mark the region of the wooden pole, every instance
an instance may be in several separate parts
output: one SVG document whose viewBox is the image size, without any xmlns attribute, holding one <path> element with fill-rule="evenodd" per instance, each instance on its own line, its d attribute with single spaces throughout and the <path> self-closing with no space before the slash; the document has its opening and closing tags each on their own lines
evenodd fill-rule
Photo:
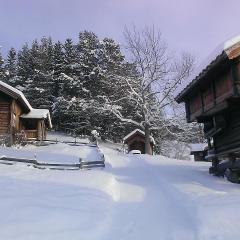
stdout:
<svg viewBox="0 0 240 240">
<path fill-rule="evenodd" d="M 150 142 L 150 130 L 149 125 L 146 125 L 145 128 L 145 154 L 150 154 L 150 155 L 152 154 Z"/>
</svg>

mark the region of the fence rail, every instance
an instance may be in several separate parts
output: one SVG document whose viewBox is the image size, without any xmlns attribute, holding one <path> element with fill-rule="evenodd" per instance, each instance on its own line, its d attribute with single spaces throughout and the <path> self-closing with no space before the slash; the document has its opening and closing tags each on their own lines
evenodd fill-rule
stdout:
<svg viewBox="0 0 240 240">
<path fill-rule="evenodd" d="M 41 163 L 34 159 L 18 158 L 3 156 L 1 157 L 0 158 L 0 164 L 3 164 L 12 165 L 17 162 L 20 163 L 24 163 L 28 165 L 31 165 L 36 168 L 40 169 L 44 169 L 63 170 L 73 170 L 88 169 L 98 167 L 105 167 L 104 159 L 99 161 L 82 161 L 80 158 L 79 163 L 72 164 L 62 163 Z"/>
</svg>

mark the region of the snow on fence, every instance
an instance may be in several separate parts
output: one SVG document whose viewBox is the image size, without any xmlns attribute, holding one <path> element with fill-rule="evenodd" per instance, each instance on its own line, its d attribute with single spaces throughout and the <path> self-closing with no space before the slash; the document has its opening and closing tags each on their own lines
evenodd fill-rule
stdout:
<svg viewBox="0 0 240 240">
<path fill-rule="evenodd" d="M 90 169 L 96 167 L 105 167 L 105 161 L 104 156 L 99 149 L 97 141 L 93 142 L 89 142 L 87 139 L 73 138 L 64 134 L 50 134 L 49 139 L 45 140 L 31 140 L 26 142 L 25 146 L 21 150 L 2 148 L 1 151 L 3 156 L 0 159 L 0 163 L 12 165 L 17 162 L 22 163 L 33 166 L 33 167 L 43 169 L 49 168 L 50 169 L 67 169 L 71 170 L 86 169 Z"/>
<path fill-rule="evenodd" d="M 68 141 L 58 141 L 59 145 L 53 146 L 48 145 L 51 144 L 56 143 L 48 140 L 49 144 L 44 144 L 40 141 L 35 151 L 38 151 L 34 153 L 30 148 L 30 151 L 23 150 L 16 150 L 4 148 L 2 149 L 3 155 L 0 159 L 0 164 L 5 164 L 12 165 L 15 163 L 22 163 L 41 169 L 59 169 L 70 170 L 89 169 L 97 167 L 105 167 L 105 161 L 103 153 L 100 150 L 97 144 L 89 143 L 80 143 Z M 77 154 L 72 154 L 74 152 Z M 38 158 L 36 157 L 38 153 Z"/>
<path fill-rule="evenodd" d="M 75 138 L 75 141 L 67 141 L 55 139 L 54 141 L 54 139 L 46 140 L 35 140 L 37 139 L 32 140 L 27 139 L 26 141 L 27 143 L 31 143 L 34 144 L 39 145 L 52 144 L 62 143 L 76 145 L 76 146 L 79 145 L 93 145 L 93 143 L 84 142 L 82 141 L 77 141 Z M 97 146 L 96 143 L 95 145 Z"/>
<path fill-rule="evenodd" d="M 97 161 L 82 161 L 81 157 L 79 160 L 79 163 L 74 164 L 62 163 L 46 163 L 48 162 L 43 163 L 36 161 L 38 160 L 32 159 L 20 158 L 10 157 L 4 156 L 0 157 L 0 164 L 12 165 L 15 163 L 24 163 L 28 165 L 29 166 L 33 166 L 34 168 L 43 169 L 63 170 L 70 170 L 89 169 L 99 167 L 103 168 L 104 166 L 105 168 L 105 161 L 104 156 L 102 153 L 101 160 Z"/>
</svg>

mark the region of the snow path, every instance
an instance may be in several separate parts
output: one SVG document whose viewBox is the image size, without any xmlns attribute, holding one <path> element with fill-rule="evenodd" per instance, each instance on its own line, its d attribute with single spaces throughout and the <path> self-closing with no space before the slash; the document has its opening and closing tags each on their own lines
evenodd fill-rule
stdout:
<svg viewBox="0 0 240 240">
<path fill-rule="evenodd" d="M 118 221 L 114 225 L 118 226 L 119 239 L 156 239 L 156 235 L 158 239 L 199 239 L 203 240 L 216 239 L 237 239 L 240 235 L 239 231 L 240 223 L 240 212 L 239 208 L 240 192 L 239 185 L 230 183 L 221 178 L 214 177 L 208 174 L 209 163 L 201 163 L 171 160 L 158 156 L 148 156 L 132 155 L 116 156 L 116 152 L 103 146 L 102 149 L 105 155 L 107 162 L 112 162 L 112 169 L 108 169 L 115 177 L 118 182 L 130 183 L 144 189 L 144 198 L 133 206 L 119 205 L 115 208 L 115 215 L 114 219 Z"/>
<path fill-rule="evenodd" d="M 214 177 L 208 174 L 209 163 L 205 163 L 174 160 L 159 156 L 129 155 L 124 155 L 114 150 L 114 145 L 101 143 L 100 147 L 105 155 L 106 165 L 105 170 L 77 171 L 64 171 L 42 170 L 32 168 L 17 164 L 13 166 L 0 165 L 0 225 L 1 239 L 8 240 L 30 240 L 34 239 L 83 240 L 144 240 L 148 239 L 175 240 L 183 239 L 192 240 L 224 240 L 240 239 L 240 210 L 239 206 L 240 196 L 240 190 L 239 185 L 230 183 L 221 178 Z"/>
<path fill-rule="evenodd" d="M 111 215 L 113 200 L 107 188 L 112 179 L 109 174 L 98 173 L 93 180 L 95 171 L 53 171 L 32 169 L 22 165 L 8 166 L 3 165 L 0 169 L 0 213 L 1 211 L 0 223 L 1 239 L 18 239 L 16 240 L 45 239 L 104 239 L 105 232 L 110 223 L 112 214 Z M 107 189 L 98 189 L 99 184 Z"/>
<path fill-rule="evenodd" d="M 136 202 L 133 207 L 126 204 L 121 204 L 116 206 L 114 219 L 119 221 L 113 225 L 118 226 L 117 232 L 119 232 L 119 239 L 155 239 L 156 235 L 160 239 L 196 239 L 197 230 L 195 225 L 196 221 L 195 212 L 196 210 L 190 200 L 186 200 L 181 192 L 176 195 L 177 190 L 174 186 L 170 186 L 157 169 L 148 166 L 140 156 L 132 155 L 129 159 L 125 159 L 130 155 L 125 155 L 122 158 L 122 162 L 127 161 L 132 162 L 126 168 L 114 169 L 109 170 L 115 175 L 117 181 L 119 182 L 136 185 L 145 191 L 142 201 Z M 116 153 L 112 152 L 112 155 L 109 150 L 103 150 L 106 155 L 106 161 L 112 161 L 108 158 L 115 158 Z M 136 164 L 131 161 L 137 161 L 137 164 Z M 111 239 L 111 234 L 108 238 Z"/>
</svg>

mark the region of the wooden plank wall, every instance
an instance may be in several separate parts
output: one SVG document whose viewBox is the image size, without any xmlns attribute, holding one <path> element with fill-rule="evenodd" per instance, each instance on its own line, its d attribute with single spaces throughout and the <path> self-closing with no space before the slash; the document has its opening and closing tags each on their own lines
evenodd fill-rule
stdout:
<svg viewBox="0 0 240 240">
<path fill-rule="evenodd" d="M 218 105 L 217 104 L 221 103 L 227 99 L 229 97 L 233 96 L 234 92 L 234 82 L 232 78 L 231 70 L 228 70 L 227 72 L 219 74 L 218 78 L 217 76 L 213 77 L 206 82 L 204 86 L 198 87 L 197 92 L 194 93 L 194 95 L 190 95 L 188 99 L 189 109 L 189 116 L 187 116 L 187 119 L 193 120 L 197 117 L 211 109 L 216 107 Z"/>
<path fill-rule="evenodd" d="M 0 135 L 4 135 L 8 133 L 9 133 L 9 127 L 11 115 L 10 112 L 10 108 L 11 100 L 1 95 L 0 96 Z"/>
<path fill-rule="evenodd" d="M 225 128 L 218 134 L 214 136 L 214 139 L 215 149 L 218 153 L 232 149 L 240 147 L 240 108 L 236 108 L 232 109 L 229 109 L 224 115 L 225 120 L 227 124 Z"/>
<path fill-rule="evenodd" d="M 232 81 L 230 73 L 222 76 L 215 80 L 215 88 L 216 102 L 220 102 L 222 101 L 229 96 L 231 96 L 233 93 L 233 81 Z"/>
</svg>

